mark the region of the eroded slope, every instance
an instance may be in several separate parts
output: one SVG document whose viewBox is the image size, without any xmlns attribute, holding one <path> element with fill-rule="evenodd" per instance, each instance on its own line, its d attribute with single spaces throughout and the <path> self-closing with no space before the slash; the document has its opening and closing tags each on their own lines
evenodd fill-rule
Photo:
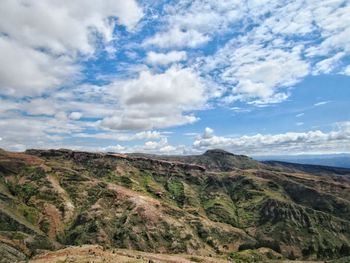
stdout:
<svg viewBox="0 0 350 263">
<path fill-rule="evenodd" d="M 264 165 L 246 157 L 240 157 L 221 151 L 208 152 L 203 155 L 189 158 L 153 158 L 149 156 L 90 153 L 65 150 L 31 150 L 24 153 L 10 153 L 2 151 L 0 155 L 0 252 L 6 256 L 9 262 L 15 258 L 19 260 L 37 254 L 43 249 L 56 249 L 68 245 L 98 244 L 106 248 L 122 248 L 161 253 L 182 253 L 202 255 L 225 255 L 233 258 L 246 251 L 260 252 L 264 249 L 272 250 L 271 255 L 287 258 L 312 259 L 335 258 L 350 255 L 350 186 L 349 177 L 332 175 L 314 175 L 299 171 Z"/>
</svg>

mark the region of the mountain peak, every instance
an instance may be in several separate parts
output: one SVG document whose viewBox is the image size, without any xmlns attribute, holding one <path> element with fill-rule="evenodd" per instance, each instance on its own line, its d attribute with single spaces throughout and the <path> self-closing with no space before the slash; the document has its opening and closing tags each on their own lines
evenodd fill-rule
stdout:
<svg viewBox="0 0 350 263">
<path fill-rule="evenodd" d="M 206 151 L 203 155 L 234 155 L 234 154 L 224 150 L 220 149 L 210 149 Z"/>
</svg>

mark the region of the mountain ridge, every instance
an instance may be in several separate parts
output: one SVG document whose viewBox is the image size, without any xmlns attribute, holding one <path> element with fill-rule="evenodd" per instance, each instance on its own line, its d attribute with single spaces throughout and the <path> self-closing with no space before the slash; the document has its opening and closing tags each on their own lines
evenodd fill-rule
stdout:
<svg viewBox="0 0 350 263">
<path fill-rule="evenodd" d="M 158 253 L 182 253 L 204 256 L 224 257 L 233 259 L 248 258 L 254 255 L 267 262 L 274 257 L 305 260 L 332 259 L 350 255 L 350 179 L 346 176 L 336 176 L 327 170 L 321 175 L 284 167 L 260 163 L 248 157 L 217 150 L 208 151 L 202 155 L 188 156 L 154 156 L 135 154 L 97 153 L 67 150 L 32 150 L 22 153 L 0 152 L 0 252 L 12 262 L 15 254 L 17 260 L 29 258 L 46 250 L 55 250 L 68 246 L 90 244 L 100 245 L 107 249 L 119 248 Z M 20 221 L 38 228 L 40 232 L 30 231 L 30 228 L 18 228 Z M 261 251 L 270 251 L 267 255 Z"/>
</svg>

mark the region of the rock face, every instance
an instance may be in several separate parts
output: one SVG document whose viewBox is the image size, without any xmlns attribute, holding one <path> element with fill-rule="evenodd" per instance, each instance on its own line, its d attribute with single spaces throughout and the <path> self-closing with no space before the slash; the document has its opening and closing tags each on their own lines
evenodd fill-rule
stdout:
<svg viewBox="0 0 350 263">
<path fill-rule="evenodd" d="M 262 164 L 245 156 L 236 155 L 220 150 L 209 150 L 202 155 L 188 156 L 160 156 L 135 154 L 127 155 L 80 152 L 63 150 L 29 150 L 25 153 L 12 153 L 0 150 L 0 255 L 4 255 L 3 263 L 28 258 L 45 250 L 54 250 L 70 245 L 96 244 L 108 248 L 123 248 L 158 253 L 186 253 L 204 256 L 222 254 L 237 260 L 246 256 L 266 259 L 267 255 L 292 259 L 332 259 L 350 256 L 350 174 L 343 170 L 339 176 L 336 170 L 312 173 L 281 165 Z"/>
</svg>

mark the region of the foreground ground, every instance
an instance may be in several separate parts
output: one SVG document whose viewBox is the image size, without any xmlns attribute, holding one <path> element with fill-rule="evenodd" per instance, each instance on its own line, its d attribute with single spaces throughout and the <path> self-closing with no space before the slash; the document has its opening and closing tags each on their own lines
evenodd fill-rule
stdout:
<svg viewBox="0 0 350 263">
<path fill-rule="evenodd" d="M 88 263 L 92 262 L 97 263 L 147 263 L 151 262 L 156 263 L 191 263 L 196 262 L 215 263 L 244 262 L 241 260 L 228 259 L 228 260 L 218 258 L 179 254 L 177 255 L 173 255 L 149 253 L 137 251 L 121 249 L 105 250 L 101 246 L 91 245 L 86 245 L 79 247 L 71 247 L 57 251 L 45 253 L 37 256 L 28 262 L 33 263 L 57 263 L 61 262 Z M 270 260 L 269 260 L 263 262 L 292 262 L 296 263 L 307 262 L 305 261 Z M 310 263 L 320 263 L 325 261 L 306 261 Z"/>
</svg>

